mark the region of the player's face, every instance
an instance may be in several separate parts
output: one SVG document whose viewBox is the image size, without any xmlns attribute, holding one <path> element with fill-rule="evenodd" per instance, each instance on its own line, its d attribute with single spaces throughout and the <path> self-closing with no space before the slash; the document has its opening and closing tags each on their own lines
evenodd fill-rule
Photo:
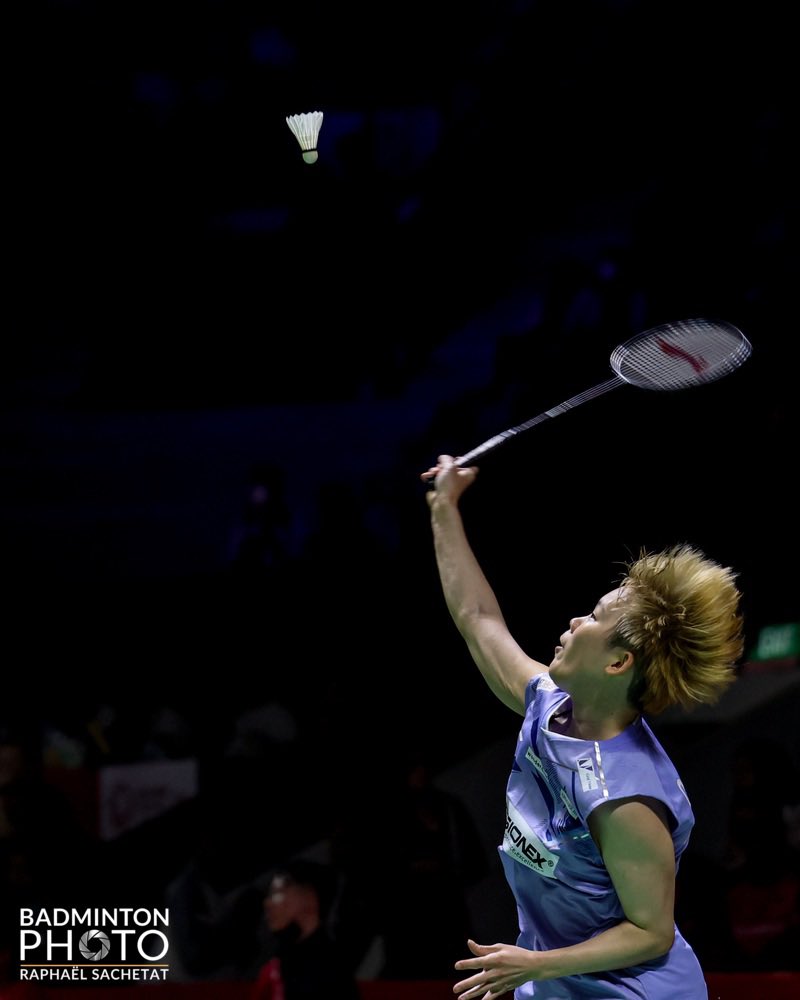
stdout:
<svg viewBox="0 0 800 1000">
<path fill-rule="evenodd" d="M 622 612 L 620 591 L 615 589 L 601 598 L 591 613 L 571 619 L 568 630 L 561 636 L 549 669 L 550 675 L 557 685 L 573 694 L 578 690 L 587 690 L 602 678 L 602 669 L 616 658 L 608 642 Z"/>
</svg>

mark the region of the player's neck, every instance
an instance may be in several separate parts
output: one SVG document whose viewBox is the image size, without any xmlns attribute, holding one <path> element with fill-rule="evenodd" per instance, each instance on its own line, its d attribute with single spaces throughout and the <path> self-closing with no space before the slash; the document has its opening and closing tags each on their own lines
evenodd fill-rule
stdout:
<svg viewBox="0 0 800 1000">
<path fill-rule="evenodd" d="M 607 740 L 613 738 L 622 732 L 636 720 L 638 713 L 630 705 L 620 706 L 618 710 L 600 712 L 593 710 L 593 706 L 577 706 L 570 700 L 551 718 L 550 727 L 553 731 L 581 740 Z"/>
</svg>

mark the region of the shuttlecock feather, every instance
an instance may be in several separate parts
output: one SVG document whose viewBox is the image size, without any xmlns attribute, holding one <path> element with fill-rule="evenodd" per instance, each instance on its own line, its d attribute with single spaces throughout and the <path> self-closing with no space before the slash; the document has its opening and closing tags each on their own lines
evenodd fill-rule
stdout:
<svg viewBox="0 0 800 1000">
<path fill-rule="evenodd" d="M 287 124 L 299 143 L 304 161 L 309 164 L 314 163 L 318 159 L 317 146 L 317 141 L 323 118 L 323 114 L 320 110 L 309 113 L 292 115 L 286 118 Z"/>
</svg>

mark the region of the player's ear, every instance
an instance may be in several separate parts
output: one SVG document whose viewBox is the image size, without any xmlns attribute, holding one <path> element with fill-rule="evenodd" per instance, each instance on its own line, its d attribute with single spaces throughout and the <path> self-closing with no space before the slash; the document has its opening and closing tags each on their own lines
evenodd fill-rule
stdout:
<svg viewBox="0 0 800 1000">
<path fill-rule="evenodd" d="M 632 670 L 635 664 L 635 658 L 633 652 L 619 648 L 614 651 L 616 659 L 606 665 L 606 672 L 616 675 L 620 675 Z"/>
</svg>

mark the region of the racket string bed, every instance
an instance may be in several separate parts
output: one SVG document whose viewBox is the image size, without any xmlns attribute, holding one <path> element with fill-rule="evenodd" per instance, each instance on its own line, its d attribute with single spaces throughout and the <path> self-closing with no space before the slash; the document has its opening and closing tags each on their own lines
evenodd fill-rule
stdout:
<svg viewBox="0 0 800 1000">
<path fill-rule="evenodd" d="M 738 329 L 731 324 L 698 319 L 666 324 L 644 332 L 614 349 L 611 356 L 611 366 L 623 380 L 640 387 L 659 390 L 675 390 L 715 380 L 737 368 L 750 355 L 751 345 Z"/>
</svg>

